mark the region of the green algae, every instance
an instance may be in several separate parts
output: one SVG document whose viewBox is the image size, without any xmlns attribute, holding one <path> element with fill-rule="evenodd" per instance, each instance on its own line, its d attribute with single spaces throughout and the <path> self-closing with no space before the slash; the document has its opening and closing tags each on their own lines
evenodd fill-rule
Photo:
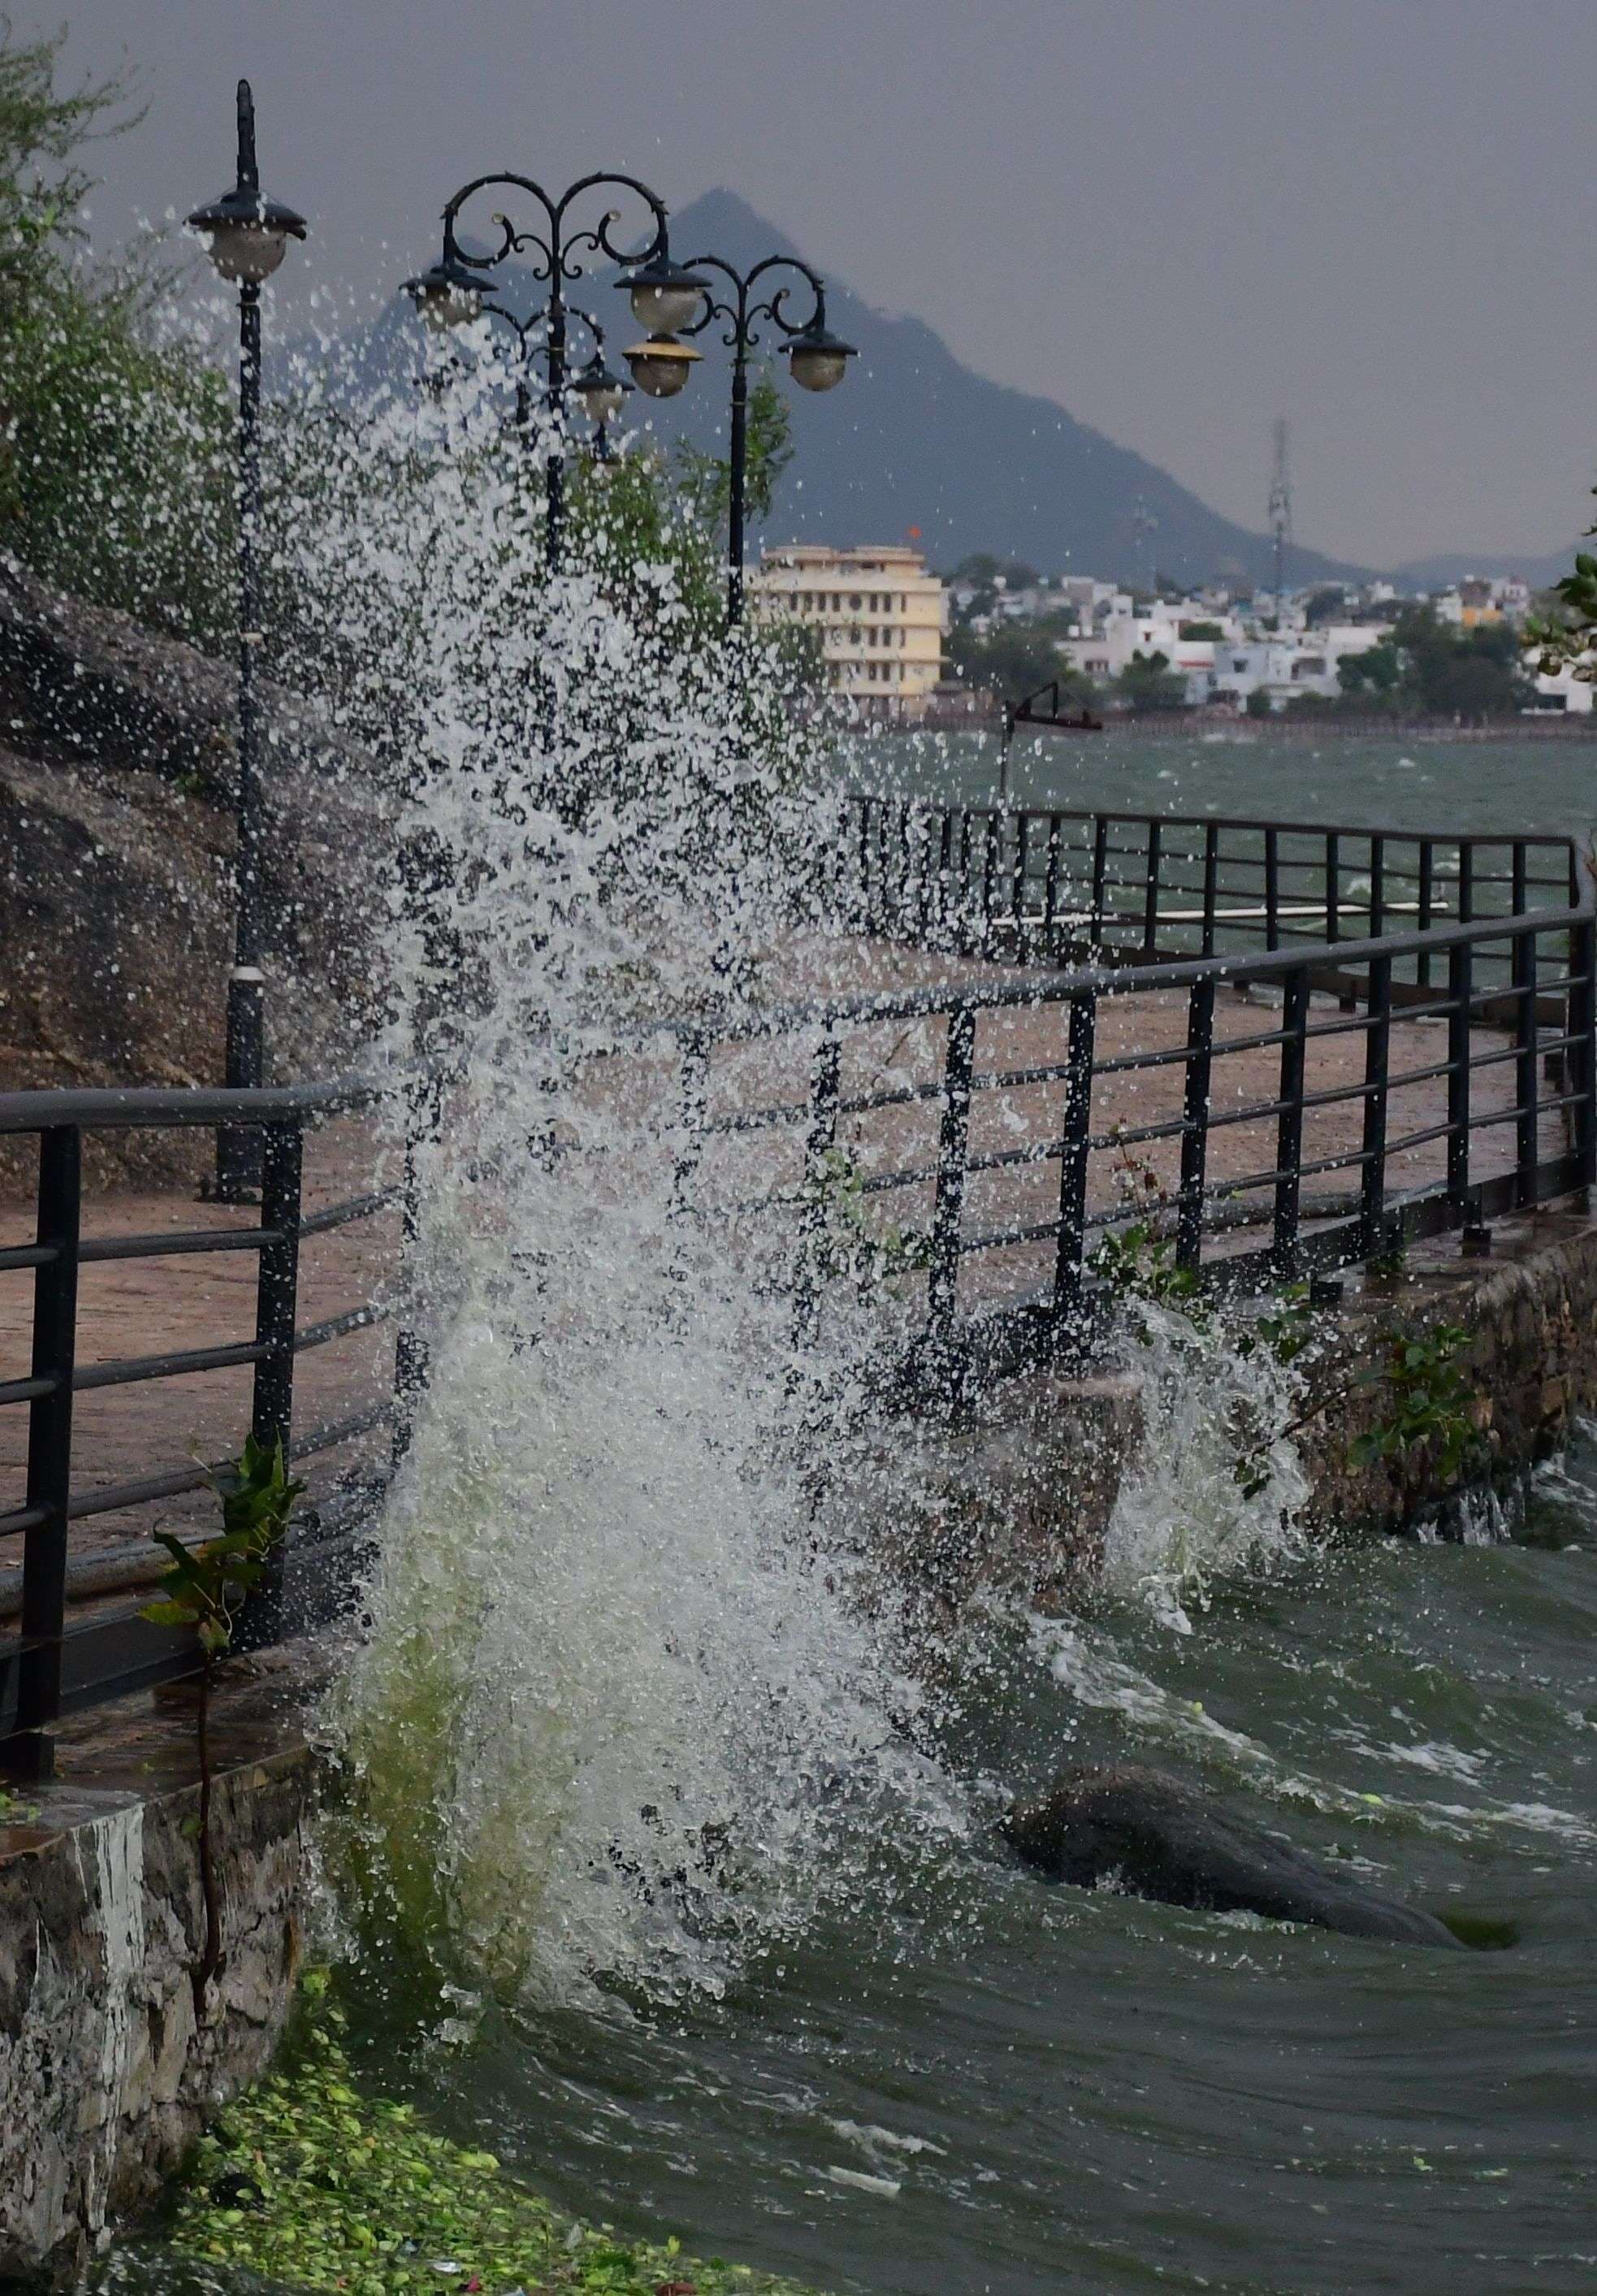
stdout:
<svg viewBox="0 0 1597 2296">
<path fill-rule="evenodd" d="M 186 2259 L 246 2271 L 288 2286 L 350 2296 L 403 2296 L 403 2292 L 480 2291 L 480 2296 L 551 2296 L 561 2291 L 604 2292 L 604 2296 L 807 2296 L 794 2283 L 741 2266 L 684 2257 L 676 2240 L 632 2243 L 566 2216 L 506 2176 L 493 2153 L 463 2146 L 430 2129 L 411 2106 L 364 2094 L 349 2064 L 344 2013 L 328 1995 L 326 1977 L 312 1974 L 297 2039 L 271 2075 L 224 2111 L 192 2155 L 176 2193 L 165 2238 Z"/>
</svg>

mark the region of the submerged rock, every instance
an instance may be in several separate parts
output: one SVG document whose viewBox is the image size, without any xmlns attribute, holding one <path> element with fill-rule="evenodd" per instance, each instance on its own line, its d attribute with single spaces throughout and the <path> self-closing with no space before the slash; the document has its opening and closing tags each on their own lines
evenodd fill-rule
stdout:
<svg viewBox="0 0 1597 2296">
<path fill-rule="evenodd" d="M 1085 1886 L 1110 1882 L 1135 1896 L 1199 1910 L 1252 1912 L 1272 1919 L 1319 1925 L 1351 1934 L 1452 1948 L 1459 1942 L 1439 1919 L 1323 1866 L 1260 1827 L 1212 1805 L 1192 1787 L 1151 1769 L 1128 1766 L 1063 1772 L 1044 1800 L 1012 1810 L 1001 1830 L 1019 1857 L 1049 1879 Z"/>
</svg>

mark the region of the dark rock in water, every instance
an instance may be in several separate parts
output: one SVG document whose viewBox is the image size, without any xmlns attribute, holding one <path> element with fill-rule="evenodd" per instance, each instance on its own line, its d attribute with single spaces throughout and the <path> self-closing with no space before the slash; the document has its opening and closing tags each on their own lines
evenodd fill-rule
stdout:
<svg viewBox="0 0 1597 2296">
<path fill-rule="evenodd" d="M 1453 1949 L 1459 1942 L 1438 1919 L 1320 1866 L 1256 1825 L 1210 1805 L 1199 1792 L 1156 1771 L 1129 1766 L 1064 1772 L 1044 1800 L 1011 1811 L 1002 1830 L 1020 1858 L 1051 1880 L 1087 1886 L 1110 1880 L 1131 1894 L 1196 1910 L 1252 1912 L 1273 1919 L 1319 1925 L 1352 1934 Z"/>
</svg>

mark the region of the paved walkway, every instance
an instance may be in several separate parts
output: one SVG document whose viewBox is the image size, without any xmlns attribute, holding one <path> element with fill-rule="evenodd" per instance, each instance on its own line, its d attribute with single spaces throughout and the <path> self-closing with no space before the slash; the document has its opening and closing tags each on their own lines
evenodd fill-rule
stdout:
<svg viewBox="0 0 1597 2296">
<path fill-rule="evenodd" d="M 244 1252 L 90 1264 L 80 1278 L 80 1365 L 252 1338 L 257 1259 Z M 241 1368 L 82 1392 L 75 1414 L 75 1482 L 83 1489 L 235 1452 L 249 1422 L 251 1373 Z M 930 1169 L 936 1161 L 945 1021 L 876 1023 L 847 1037 L 842 1063 L 843 1102 L 890 1089 L 906 1096 L 889 1111 L 844 1113 L 837 1135 L 867 1177 Z M 1043 1154 L 1061 1136 L 1063 1082 L 1052 1078 L 976 1092 L 970 1137 L 972 1160 L 995 1160 L 970 1179 L 963 1221 L 966 1238 L 1047 1221 L 1057 1215 L 1060 1161 Z M 1304 1162 L 1344 1160 L 1344 1167 L 1305 1180 L 1305 1214 L 1357 1191 L 1364 1050 L 1363 1021 L 1315 996 L 1307 1060 L 1307 1090 L 1328 1095 L 1305 1121 Z M 871 945 L 835 944 L 787 954 L 774 970 L 773 992 L 782 1001 L 866 987 L 889 990 L 947 980 L 1026 976 Z M 308 1241 L 302 1253 L 299 1323 L 313 1324 L 380 1295 L 397 1267 L 397 1219 L 391 1215 Z M 1250 1041 L 1279 1026 L 1279 991 L 1246 998 L 1222 988 L 1216 1007 L 1212 1111 L 1270 1104 L 1278 1088 L 1280 1048 Z M 299 1359 L 296 1430 L 337 1420 L 385 1390 L 392 1359 L 392 1324 L 354 1333 Z M 792 1124 L 710 1142 L 698 1184 L 710 1205 L 790 1191 L 801 1177 L 804 1126 Z M 790 1040 L 719 1052 L 710 1070 L 710 1113 L 806 1097 L 808 1045 Z M 1392 1027 L 1389 1137 L 1433 1130 L 1445 1117 L 1445 1081 L 1421 1074 L 1445 1056 L 1445 1026 L 1396 1019 Z M 978 1078 L 1063 1062 L 1068 1007 L 1052 1005 L 980 1014 L 975 1051 Z M 1088 1209 L 1102 1215 L 1126 1200 L 1158 1205 L 1175 1192 L 1180 1142 L 1168 1132 L 1145 1144 L 1102 1147 L 1091 1160 Z M 251 1224 L 252 1214 L 198 1203 L 186 1194 L 139 1192 L 86 1198 L 85 1234 L 126 1234 Z M 1162 992 L 1102 1002 L 1095 1048 L 1100 1064 L 1185 1046 L 1186 994 Z M 1184 1067 L 1177 1061 L 1097 1078 L 1093 1132 L 1173 1127 L 1180 1119 Z M 307 1143 L 307 1211 L 371 1186 L 373 1141 L 352 1119 Z M 1049 1280 L 1052 1243 L 1035 1241 L 970 1253 L 961 1275 L 965 1305 L 1035 1289 Z M 199 1494 L 74 1524 L 76 1556 L 148 1538 L 151 1527 L 194 1527 L 210 1521 L 215 1502 Z M 1212 1132 L 1209 1183 L 1274 1171 L 1275 1120 L 1271 1115 Z M 0 1275 L 0 1379 L 28 1372 L 32 1278 Z M 674 1119 L 676 1082 L 659 1063 L 606 1062 L 597 1093 L 626 1092 L 632 1115 L 651 1096 Z M 0 1506 L 21 1502 L 26 1453 L 27 1408 L 0 1409 Z M 1443 1178 L 1446 1142 L 1436 1136 L 1391 1156 L 1388 1187 L 1395 1193 Z M 930 1219 L 931 1185 L 921 1180 L 868 1198 L 868 1217 L 922 1229 Z M 1514 1066 L 1499 1058 L 1474 1079 L 1477 1113 L 1512 1109 Z M 1512 1167 L 1512 1123 L 1486 1129 L 1475 1144 L 1475 1178 Z M 381 1435 L 324 1457 L 312 1488 L 381 1447 Z M 28 1240 L 32 1205 L 0 1205 L 0 1242 Z M 1543 1154 L 1561 1149 L 1563 1119 L 1543 1119 Z M 1483 1060 L 1503 1052 L 1502 1033 L 1478 1031 L 1474 1049 Z M 1205 1248 L 1245 1249 L 1264 1240 L 1257 1226 Z M 1267 1218 L 1273 1191 L 1265 1185 L 1250 1199 Z M 0 1583 L 20 1552 L 0 1552 Z"/>
</svg>

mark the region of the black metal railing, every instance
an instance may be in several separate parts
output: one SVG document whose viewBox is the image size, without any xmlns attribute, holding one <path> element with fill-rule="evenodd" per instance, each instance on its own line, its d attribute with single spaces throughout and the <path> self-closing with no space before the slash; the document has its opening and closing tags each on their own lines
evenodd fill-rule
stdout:
<svg viewBox="0 0 1597 2296">
<path fill-rule="evenodd" d="M 889 1215 L 896 1244 L 880 1266 L 904 1308 L 905 1370 L 951 1392 L 968 1374 L 1090 1347 L 1102 1285 L 1093 1260 L 1106 1234 L 1139 1224 L 1208 1287 L 1262 1290 L 1588 1189 L 1597 1176 L 1597 911 L 1565 840 L 1412 840 L 1272 825 L 1261 856 L 1207 835 L 1196 951 L 1172 945 L 1194 922 L 1170 910 L 1179 840 L 1151 818 L 1132 886 L 1141 961 L 1010 971 L 956 967 L 933 986 L 713 1017 L 674 1018 L 605 1044 L 588 1073 L 594 1095 L 626 1095 L 628 1137 L 651 1115 L 675 1209 L 777 1260 L 791 1294 L 796 1349 L 814 1347 L 841 1282 L 837 1221 L 856 1242 Z M 0 1385 L 0 1405 L 29 1413 L 23 1502 L 0 1516 L 0 1540 L 21 1542 L 20 1630 L 0 1646 L 0 1766 L 42 1767 L 59 1717 L 194 1669 L 192 1638 L 141 1620 L 135 1603 L 92 1608 L 73 1600 L 72 1526 L 199 1489 L 205 1467 L 164 1464 L 130 1480 L 84 1484 L 74 1453 L 74 1399 L 86 1391 L 224 1370 L 250 1370 L 254 1433 L 311 1460 L 391 1425 L 382 1460 L 318 1492 L 250 1627 L 264 1640 L 328 1613 L 356 1583 L 355 1544 L 403 1433 L 425 1351 L 389 1292 L 301 1324 L 302 1253 L 319 1236 L 397 1208 L 403 1237 L 415 1226 L 409 1179 L 304 1210 L 302 1152 L 307 1131 L 405 1091 L 408 1141 L 440 1121 L 441 1072 L 256 1092 L 89 1091 L 0 1095 L 0 1135 L 38 1139 L 35 1236 L 0 1249 L 0 1270 L 33 1277 L 29 1374 Z M 257 1224 L 131 1235 L 82 1233 L 82 1137 L 115 1128 L 227 1127 L 259 1131 L 266 1183 Z M 255 1253 L 252 1332 L 213 1345 L 80 1363 L 79 1272 L 101 1260 Z M 295 1367 L 307 1352 L 392 1316 L 396 1363 L 356 1407 L 307 1430 L 296 1425 Z M 1287 938 L 1281 874 L 1298 836 L 1319 847 L 1337 939 Z M 1041 886 L 1056 961 L 1073 947 L 1066 819 L 1044 815 Z M 1096 820 L 1086 843 L 1098 928 L 1122 915 L 1116 820 Z M 1226 921 L 1264 946 L 1221 948 L 1222 889 L 1258 861 L 1266 871 L 1265 915 Z M 1011 869 L 1009 921 L 1030 919 L 1037 849 L 1020 834 L 995 849 Z M 1353 935 L 1351 919 L 1390 916 L 1403 873 L 1431 892 L 1400 931 Z M 962 854 L 968 813 L 934 815 L 938 847 Z M 1375 873 L 1361 901 L 1343 871 L 1354 837 Z M 876 879 L 870 922 L 903 922 Z M 1003 910 L 983 894 L 981 954 Z M 860 808 L 873 848 L 882 816 Z"/>
<path fill-rule="evenodd" d="M 1597 1175 L 1593 1021 L 1597 922 L 1591 902 L 1340 943 L 1330 988 L 1324 945 L 987 980 L 975 976 L 920 991 L 786 1008 L 717 1033 L 695 1029 L 682 1115 L 702 1202 L 714 1214 L 796 1217 L 808 1259 L 818 1267 L 827 1175 L 844 1168 L 853 1201 L 878 1200 L 917 1241 L 925 1272 L 921 1334 L 937 1354 L 1002 1360 L 1078 1341 L 1095 1240 L 1137 1217 L 1167 1240 L 1178 1265 L 1216 1286 L 1260 1289 L 1388 1252 L 1397 1242 L 1461 1229 L 1588 1187 Z M 798 1284 L 799 1338 L 814 1336 L 823 1284 L 814 1271 Z M 770 1044 L 792 1046 L 782 1076 L 805 1091 L 769 1095 Z M 763 1140 L 761 1188 L 749 1187 L 749 1139 Z M 1430 987 L 1399 1003 L 1394 983 L 1422 973 Z M 740 1071 L 758 1046 L 758 1098 Z M 744 1151 L 721 1172 L 708 1148 Z"/>
<path fill-rule="evenodd" d="M 396 1387 L 389 1381 L 359 1408 L 307 1429 L 295 1429 L 295 1370 L 302 1356 L 390 1317 L 392 1301 L 371 1297 L 309 1325 L 298 1322 L 301 1252 L 318 1237 L 403 1205 L 403 1186 L 376 1188 L 306 1214 L 302 1203 L 302 1149 L 308 1128 L 373 1106 L 391 1087 L 358 1078 L 314 1086 L 248 1091 L 94 1090 L 0 1094 L 0 1136 L 37 1136 L 38 1157 L 35 1240 L 0 1248 L 0 1271 L 33 1271 L 33 1309 L 29 1375 L 0 1384 L 0 1405 L 29 1412 L 23 1503 L 0 1513 L 0 1550 L 20 1544 L 20 1596 L 17 1634 L 0 1643 L 0 1767 L 27 1775 L 48 1768 L 52 1728 L 63 1714 L 192 1670 L 197 1660 L 191 1635 L 148 1624 L 127 1602 L 75 1614 L 69 1585 L 72 1526 L 101 1517 L 149 1507 L 201 1488 L 211 1470 L 202 1462 L 165 1465 L 130 1480 L 85 1485 L 74 1456 L 74 1399 L 86 1392 L 242 1367 L 253 1370 L 250 1424 L 258 1440 L 282 1443 L 296 1463 L 341 1448 L 396 1420 Z M 83 1136 L 113 1130 L 231 1127 L 253 1132 L 261 1139 L 263 1176 L 258 1223 L 133 1234 L 83 1233 Z M 78 1353 L 80 1271 L 101 1262 L 218 1253 L 256 1255 L 252 1334 L 233 1341 L 84 1364 Z M 354 1573 L 328 1574 L 373 1496 L 370 1475 L 319 1495 L 251 1607 L 249 1638 L 258 1645 L 298 1628 L 347 1590 Z"/>
<path fill-rule="evenodd" d="M 1143 963 L 1244 949 L 1317 947 L 1543 908 L 1577 906 L 1582 899 L 1581 856 L 1569 837 L 1457 835 L 1234 818 L 971 807 L 859 795 L 848 800 L 848 831 L 839 848 L 839 913 L 862 930 L 968 955 L 1024 962 L 1134 959 Z M 1397 993 L 1431 988 L 1434 953 L 1419 946 L 1398 974 Z"/>
</svg>

